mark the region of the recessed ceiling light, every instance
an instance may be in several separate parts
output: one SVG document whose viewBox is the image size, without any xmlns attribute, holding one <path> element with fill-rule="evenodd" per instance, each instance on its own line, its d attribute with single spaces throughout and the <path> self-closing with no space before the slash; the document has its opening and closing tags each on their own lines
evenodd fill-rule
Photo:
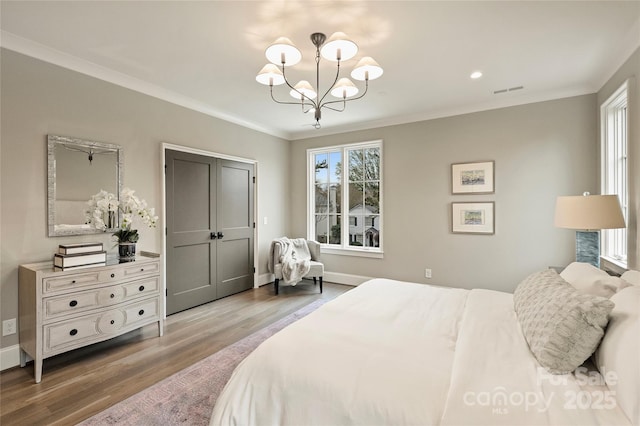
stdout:
<svg viewBox="0 0 640 426">
<path fill-rule="evenodd" d="M 471 79 L 477 79 L 481 77 L 483 75 L 481 71 L 474 71 L 470 76 Z"/>
</svg>

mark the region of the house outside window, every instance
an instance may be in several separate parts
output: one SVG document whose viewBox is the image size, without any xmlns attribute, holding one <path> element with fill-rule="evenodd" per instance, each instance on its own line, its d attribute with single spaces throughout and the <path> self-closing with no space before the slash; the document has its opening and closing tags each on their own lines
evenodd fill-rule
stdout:
<svg viewBox="0 0 640 426">
<path fill-rule="evenodd" d="M 627 116 L 627 83 L 625 83 L 601 105 L 601 193 L 618 195 L 625 221 L 628 225 L 628 180 L 627 159 L 628 133 Z M 607 261 L 612 262 L 616 265 L 625 268 L 627 264 L 627 228 L 618 229 L 602 230 L 601 256 Z"/>
<path fill-rule="evenodd" d="M 368 142 L 308 150 L 308 192 L 309 196 L 308 237 L 322 243 L 323 252 L 379 257 L 382 253 L 382 141 Z"/>
</svg>

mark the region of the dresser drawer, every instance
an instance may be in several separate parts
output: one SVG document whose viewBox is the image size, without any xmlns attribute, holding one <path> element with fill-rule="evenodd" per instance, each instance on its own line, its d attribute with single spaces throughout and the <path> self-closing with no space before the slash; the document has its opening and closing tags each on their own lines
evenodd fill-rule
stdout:
<svg viewBox="0 0 640 426">
<path fill-rule="evenodd" d="M 60 317 L 68 314 L 85 312 L 94 309 L 117 304 L 124 301 L 129 301 L 141 297 L 156 294 L 159 287 L 159 277 L 155 276 L 134 281 L 129 283 L 93 289 L 86 290 L 58 296 L 43 298 L 43 320 L 46 321 Z"/>
<path fill-rule="evenodd" d="M 79 288 L 94 285 L 100 282 L 102 273 L 99 271 L 92 272 L 80 273 L 69 275 L 65 275 L 57 277 L 52 277 L 43 279 L 43 294 L 64 290 Z"/>
<path fill-rule="evenodd" d="M 158 274 L 160 270 L 160 266 L 159 261 L 152 262 L 142 263 L 136 264 L 136 262 L 131 262 L 131 266 L 127 266 L 123 268 L 123 278 L 128 279 L 135 278 L 139 276 L 147 275 L 152 274 Z"/>
<path fill-rule="evenodd" d="M 159 305 L 159 297 L 144 300 L 95 314 L 89 314 L 81 317 L 44 326 L 44 343 L 43 354 L 48 355 L 73 349 L 110 338 L 123 332 L 128 328 L 132 330 L 146 322 L 158 321 Z"/>
<path fill-rule="evenodd" d="M 107 283 L 140 278 L 148 275 L 159 274 L 160 270 L 160 264 L 158 260 L 151 262 L 133 262 L 129 265 L 125 266 L 121 264 L 116 267 L 102 268 L 98 270 L 50 277 L 43 279 L 43 295 L 57 292 L 61 292 L 89 287 L 102 283 Z"/>
</svg>

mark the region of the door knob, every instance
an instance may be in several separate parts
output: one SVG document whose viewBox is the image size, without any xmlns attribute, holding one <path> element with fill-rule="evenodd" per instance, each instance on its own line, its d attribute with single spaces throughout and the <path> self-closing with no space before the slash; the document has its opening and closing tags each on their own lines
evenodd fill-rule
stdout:
<svg viewBox="0 0 640 426">
<path fill-rule="evenodd" d="M 212 239 L 216 239 L 217 237 L 217 236 L 216 232 L 211 232 L 210 234 L 210 238 Z"/>
<path fill-rule="evenodd" d="M 218 239 L 222 239 L 224 236 L 225 235 L 221 232 L 217 232 L 217 237 Z"/>
</svg>

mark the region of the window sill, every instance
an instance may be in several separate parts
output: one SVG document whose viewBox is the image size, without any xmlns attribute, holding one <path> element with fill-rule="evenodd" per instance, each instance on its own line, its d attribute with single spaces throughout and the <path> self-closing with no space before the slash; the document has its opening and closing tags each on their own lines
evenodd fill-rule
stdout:
<svg viewBox="0 0 640 426">
<path fill-rule="evenodd" d="M 373 258 L 383 258 L 385 254 L 381 251 L 377 250 L 375 251 L 371 250 L 357 249 L 339 248 L 335 247 L 321 246 L 321 254 L 341 255 L 362 257 Z"/>
<path fill-rule="evenodd" d="M 627 263 L 610 257 L 601 256 L 601 268 L 608 272 L 610 271 L 616 274 L 620 275 L 627 271 Z"/>
</svg>

